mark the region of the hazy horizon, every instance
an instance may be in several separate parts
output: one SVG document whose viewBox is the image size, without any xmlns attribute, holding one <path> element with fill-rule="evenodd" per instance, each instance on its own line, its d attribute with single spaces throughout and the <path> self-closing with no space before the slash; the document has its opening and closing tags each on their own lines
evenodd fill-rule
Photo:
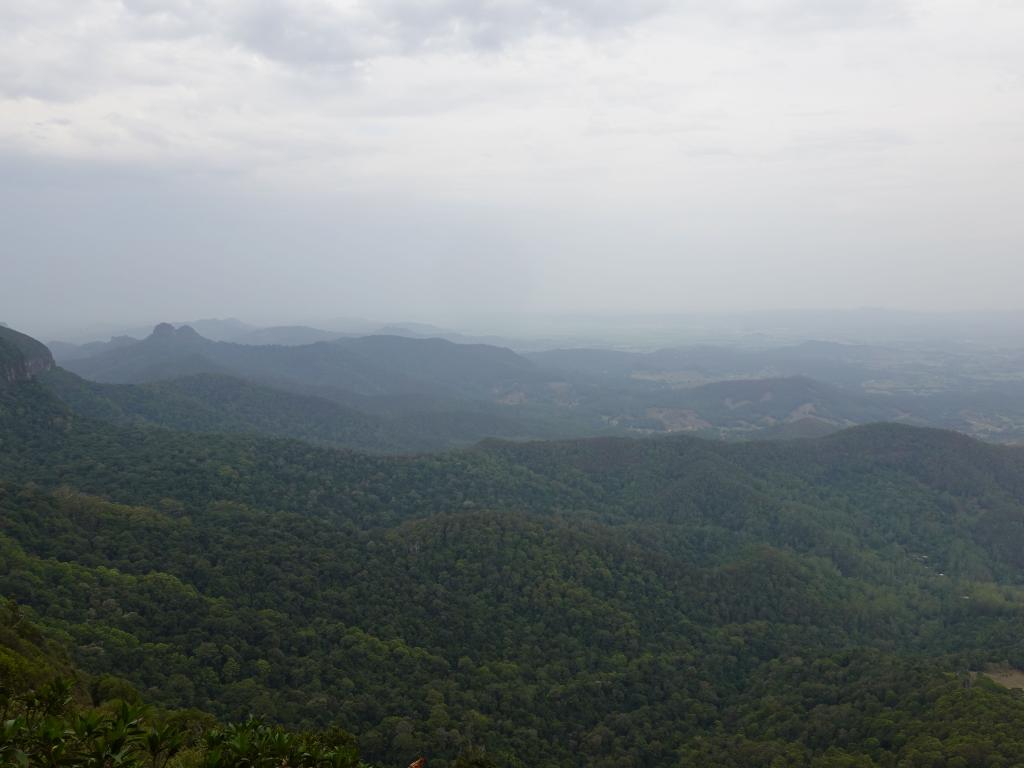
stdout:
<svg viewBox="0 0 1024 768">
<path fill-rule="evenodd" d="M 467 329 L 466 320 L 483 316 L 618 315 L 873 307 L 932 312 L 1022 309 L 1024 219 L 1017 210 L 1024 195 L 1024 8 L 1001 2 L 870 0 L 663 3 L 551 2 L 536 0 L 495 4 L 273 0 L 259 3 L 126 0 L 65 3 L 13 0 L 0 9 L 0 152 L 0 320 L 51 339 L 70 329 L 232 316 L 268 324 L 344 316 L 423 321 Z"/>
<path fill-rule="evenodd" d="M 855 344 L 890 343 L 973 343 L 1018 348 L 1024 329 L 1024 311 L 961 311 L 940 313 L 874 308 L 858 308 L 846 310 L 805 309 L 691 313 L 551 313 L 483 314 L 441 318 L 324 316 L 200 317 L 142 317 L 120 323 L 112 321 L 72 325 L 19 325 L 0 317 L 0 323 L 46 342 L 84 343 L 126 336 L 140 339 L 150 335 L 157 324 L 187 325 L 214 341 L 233 341 L 259 329 L 304 327 L 353 336 L 394 333 L 447 337 L 457 341 L 536 349 L 570 346 L 645 348 L 710 343 L 768 346 L 807 341 L 823 341 Z"/>
</svg>

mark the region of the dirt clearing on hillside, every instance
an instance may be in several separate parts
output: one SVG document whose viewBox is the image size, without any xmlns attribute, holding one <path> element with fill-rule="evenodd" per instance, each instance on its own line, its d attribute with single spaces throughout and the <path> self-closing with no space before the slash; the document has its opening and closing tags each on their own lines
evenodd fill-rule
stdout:
<svg viewBox="0 0 1024 768">
<path fill-rule="evenodd" d="M 983 674 L 991 679 L 995 682 L 1008 688 L 1013 688 L 1024 689 L 1024 670 L 1017 669 L 1013 667 L 1002 665 L 993 665 L 986 668 Z"/>
</svg>

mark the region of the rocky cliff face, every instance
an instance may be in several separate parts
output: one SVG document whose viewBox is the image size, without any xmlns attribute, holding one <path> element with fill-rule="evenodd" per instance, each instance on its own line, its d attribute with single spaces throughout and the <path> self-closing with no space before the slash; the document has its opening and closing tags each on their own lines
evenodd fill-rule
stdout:
<svg viewBox="0 0 1024 768">
<path fill-rule="evenodd" d="M 0 327 L 0 385 L 8 385 L 22 381 L 27 381 L 40 373 L 54 368 L 55 364 L 49 349 L 37 340 L 6 327 Z"/>
<path fill-rule="evenodd" d="M 18 361 L 0 363 L 0 382 L 8 384 L 28 380 L 42 372 L 52 369 L 55 365 L 52 357 L 46 358 L 25 359 Z"/>
</svg>

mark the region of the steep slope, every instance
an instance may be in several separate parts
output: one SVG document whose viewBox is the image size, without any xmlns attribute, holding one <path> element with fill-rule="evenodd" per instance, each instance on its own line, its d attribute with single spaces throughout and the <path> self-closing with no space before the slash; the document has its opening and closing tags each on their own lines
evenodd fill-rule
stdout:
<svg viewBox="0 0 1024 768">
<path fill-rule="evenodd" d="M 50 351 L 41 343 L 8 327 L 0 327 L 0 385 L 11 385 L 29 380 L 35 376 L 54 367 L 54 362 Z"/>
</svg>

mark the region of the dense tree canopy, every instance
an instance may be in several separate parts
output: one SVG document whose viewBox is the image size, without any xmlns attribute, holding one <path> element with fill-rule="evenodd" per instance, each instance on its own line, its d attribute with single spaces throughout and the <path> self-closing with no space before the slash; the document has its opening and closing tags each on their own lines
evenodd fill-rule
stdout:
<svg viewBox="0 0 1024 768">
<path fill-rule="evenodd" d="M 1024 454 L 941 432 L 889 426 L 859 428 L 817 441 L 728 445 L 687 438 L 483 444 L 472 450 L 423 457 L 384 457 L 320 448 L 296 441 L 118 426 L 74 415 L 37 383 L 0 388 L 0 593 L 16 601 L 91 685 L 96 706 L 121 685 L 161 708 L 205 711 L 226 722 L 257 716 L 290 728 L 352 732 L 370 762 L 404 766 L 421 753 L 435 766 L 998 766 L 1024 765 L 1024 702 L 1019 695 L 975 674 L 994 663 L 1024 666 Z"/>
</svg>

